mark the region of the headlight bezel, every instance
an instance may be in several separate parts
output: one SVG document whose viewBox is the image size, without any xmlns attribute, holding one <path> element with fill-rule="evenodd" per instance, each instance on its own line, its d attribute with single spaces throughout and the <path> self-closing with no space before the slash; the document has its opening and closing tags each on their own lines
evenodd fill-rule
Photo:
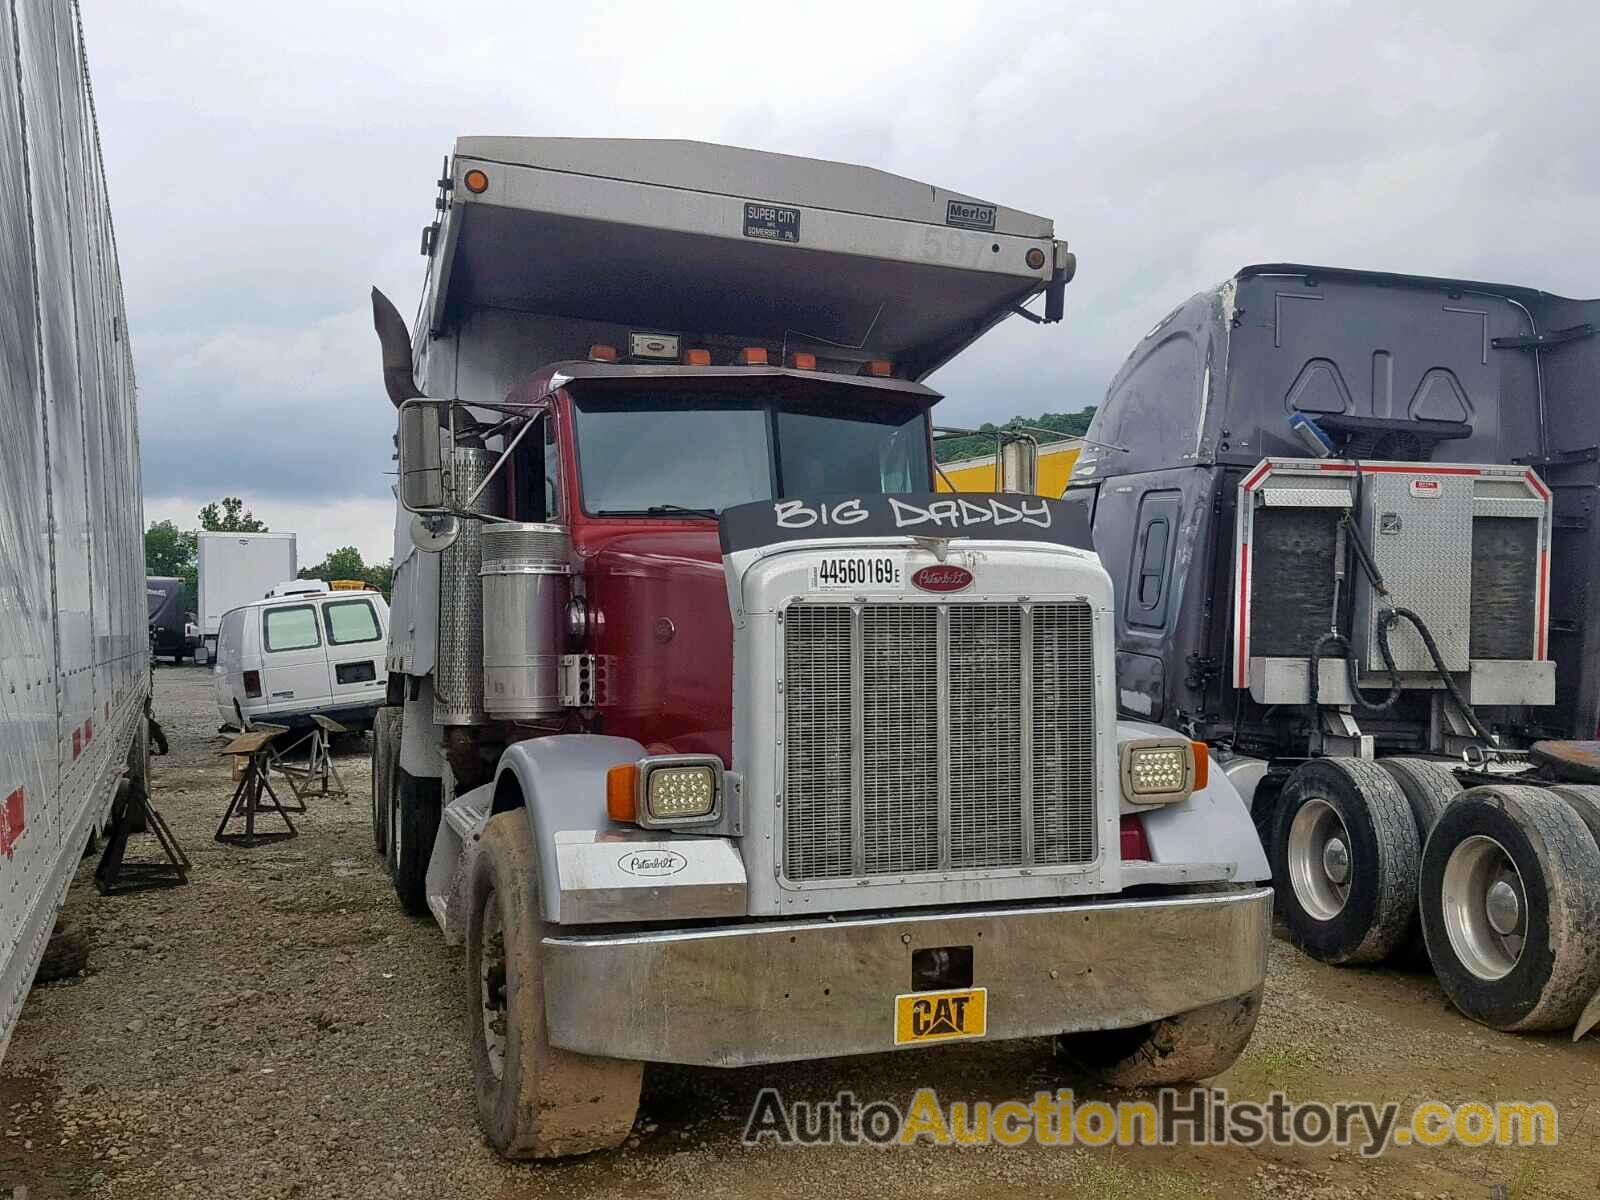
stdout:
<svg viewBox="0 0 1600 1200">
<path fill-rule="evenodd" d="M 1119 745 L 1120 778 L 1122 797 L 1128 804 L 1141 808 L 1164 806 L 1182 802 L 1190 797 L 1197 788 L 1205 786 L 1205 773 L 1197 759 L 1208 752 L 1203 745 L 1178 736 L 1135 738 Z M 1142 755 L 1149 756 L 1156 752 L 1174 754 L 1182 768 L 1181 781 L 1176 788 L 1157 791 L 1137 790 L 1137 761 Z"/>
<path fill-rule="evenodd" d="M 677 754 L 651 756 L 638 760 L 635 802 L 636 821 L 641 827 L 649 829 L 665 829 L 712 825 L 721 821 L 726 803 L 726 790 L 725 770 L 720 758 L 714 755 Z M 652 778 L 666 771 L 682 771 L 685 767 L 709 771 L 712 791 L 712 805 L 707 812 L 678 816 L 663 816 L 653 813 L 650 804 L 650 786 Z"/>
</svg>

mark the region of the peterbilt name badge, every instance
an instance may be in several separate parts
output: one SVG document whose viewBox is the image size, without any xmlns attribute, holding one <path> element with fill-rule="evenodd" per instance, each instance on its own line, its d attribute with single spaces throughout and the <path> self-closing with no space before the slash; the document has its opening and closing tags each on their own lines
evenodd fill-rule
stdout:
<svg viewBox="0 0 1600 1200">
<path fill-rule="evenodd" d="M 973 574 L 966 568 L 952 564 L 937 564 L 924 567 L 911 574 L 911 583 L 921 590 L 937 593 L 947 593 L 961 591 L 971 586 L 974 580 Z"/>
<path fill-rule="evenodd" d="M 675 874 L 687 867 L 687 859 L 680 853 L 670 850 L 651 850 L 647 851 L 629 851 L 618 858 L 618 867 L 627 874 L 643 877 L 655 877 Z"/>
</svg>

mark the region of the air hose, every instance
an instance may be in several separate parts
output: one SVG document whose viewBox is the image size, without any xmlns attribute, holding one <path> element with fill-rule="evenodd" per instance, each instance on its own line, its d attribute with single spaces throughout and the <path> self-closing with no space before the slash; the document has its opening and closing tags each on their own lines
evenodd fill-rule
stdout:
<svg viewBox="0 0 1600 1200">
<path fill-rule="evenodd" d="M 1432 634 L 1421 617 L 1411 609 L 1387 604 L 1388 590 L 1354 522 L 1347 514 L 1344 518 L 1359 562 L 1385 607 L 1378 618 L 1376 631 L 1378 647 L 1391 682 L 1387 695 L 1380 700 L 1370 701 L 1359 687 L 1357 666 L 1348 639 L 1336 629 L 1321 637 L 1311 650 L 1309 676 L 1309 698 L 1314 720 L 1319 712 L 1320 663 L 1326 647 L 1342 648 L 1349 689 L 1357 706 L 1367 711 L 1384 712 L 1392 709 L 1402 695 L 1402 685 L 1390 644 L 1390 630 L 1402 620 L 1408 621 L 1418 633 L 1451 700 L 1462 714 L 1477 737 L 1489 747 L 1495 747 L 1494 737 L 1472 708 L 1445 664 Z"/>
</svg>

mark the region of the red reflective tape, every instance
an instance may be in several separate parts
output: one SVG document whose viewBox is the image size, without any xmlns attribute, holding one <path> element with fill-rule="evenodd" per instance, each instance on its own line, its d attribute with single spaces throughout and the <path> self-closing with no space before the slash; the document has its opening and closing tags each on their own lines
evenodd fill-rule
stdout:
<svg viewBox="0 0 1600 1200">
<path fill-rule="evenodd" d="M 1247 492 L 1253 490 L 1271 469 L 1271 463 L 1264 460 L 1258 467 L 1247 476 L 1241 485 L 1243 490 Z"/>
<path fill-rule="evenodd" d="M 84 741 L 86 745 L 93 739 L 93 731 L 92 718 L 86 718 L 84 725 Z"/>
<path fill-rule="evenodd" d="M 1241 544 L 1240 567 L 1240 578 L 1237 605 L 1236 635 L 1237 644 L 1236 687 L 1243 687 L 1247 685 L 1247 631 L 1249 576 L 1249 542 Z"/>
<path fill-rule="evenodd" d="M 1475 467 L 1462 467 L 1432 466 L 1428 464 L 1362 464 L 1360 469 L 1363 474 L 1388 473 L 1406 473 L 1411 474 L 1477 476 L 1483 474 L 1482 469 Z M 1318 463 L 1318 470 L 1353 473 L 1353 469 L 1347 462 Z"/>
<path fill-rule="evenodd" d="M 80 756 L 83 748 L 82 741 L 82 730 L 80 726 L 73 729 L 72 736 L 73 758 L 76 759 Z"/>
<path fill-rule="evenodd" d="M 0 809 L 0 852 L 8 859 L 13 858 L 15 844 L 21 837 L 26 828 L 24 797 L 24 790 L 18 786 L 5 800 Z"/>
<path fill-rule="evenodd" d="M 1524 476 L 1525 480 L 1538 494 L 1542 499 L 1549 500 L 1552 494 L 1533 469 L 1529 469 Z"/>
</svg>

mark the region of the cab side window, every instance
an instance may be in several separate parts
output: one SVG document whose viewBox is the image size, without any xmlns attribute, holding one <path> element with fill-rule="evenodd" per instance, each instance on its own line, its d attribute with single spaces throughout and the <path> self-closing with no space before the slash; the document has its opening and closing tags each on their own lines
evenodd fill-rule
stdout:
<svg viewBox="0 0 1600 1200">
<path fill-rule="evenodd" d="M 1125 620 L 1129 625 L 1153 629 L 1165 628 L 1167 621 L 1172 558 L 1181 508 L 1181 493 L 1175 490 L 1147 492 L 1140 501 L 1137 534 L 1134 542 L 1124 605 Z"/>
<path fill-rule="evenodd" d="M 307 605 L 266 609 L 263 615 L 263 644 L 267 653 L 318 647 L 321 643 L 314 607 Z"/>
</svg>

